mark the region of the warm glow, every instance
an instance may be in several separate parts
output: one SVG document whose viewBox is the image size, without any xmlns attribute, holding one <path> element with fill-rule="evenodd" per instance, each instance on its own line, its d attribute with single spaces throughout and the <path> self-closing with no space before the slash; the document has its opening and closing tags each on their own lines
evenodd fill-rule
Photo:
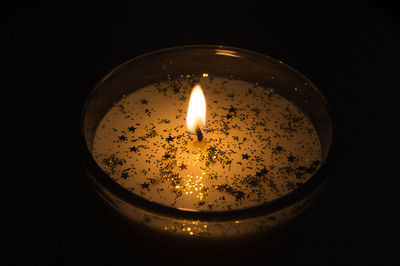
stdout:
<svg viewBox="0 0 400 266">
<path fill-rule="evenodd" d="M 200 85 L 196 85 L 193 89 L 190 98 L 188 110 L 187 117 L 186 121 L 188 130 L 194 133 L 199 126 L 201 130 L 205 126 L 206 114 L 206 103 L 204 94 Z"/>
<path fill-rule="evenodd" d="M 215 54 L 220 55 L 235 57 L 241 58 L 240 57 L 242 56 L 238 55 L 235 51 L 228 50 L 216 49 Z"/>
</svg>

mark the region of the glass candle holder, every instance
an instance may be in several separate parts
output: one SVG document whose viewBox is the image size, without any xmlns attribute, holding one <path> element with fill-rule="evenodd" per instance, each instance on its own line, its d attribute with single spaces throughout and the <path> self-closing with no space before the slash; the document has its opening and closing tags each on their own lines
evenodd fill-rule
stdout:
<svg viewBox="0 0 400 266">
<path fill-rule="evenodd" d="M 225 46 L 197 45 L 170 48 L 156 51 L 135 58 L 119 66 L 103 78 L 92 91 L 84 106 L 81 117 L 81 129 L 83 161 L 93 187 L 111 207 L 135 223 L 141 224 L 158 231 L 189 237 L 216 239 L 247 236 L 256 233 L 270 231 L 291 220 L 307 208 L 320 192 L 329 175 L 337 144 L 337 130 L 330 106 L 316 86 L 300 73 L 282 62 L 255 52 Z M 209 111 L 212 121 L 229 121 L 224 124 L 227 130 L 216 133 L 211 131 L 212 126 L 204 129 L 204 137 L 209 139 L 202 153 L 201 147 L 195 147 L 206 165 L 226 164 L 222 168 L 242 169 L 228 171 L 228 175 L 236 176 L 232 184 L 215 183 L 206 188 L 190 177 L 193 187 L 182 181 L 184 177 L 179 174 L 165 176 L 165 171 L 158 176 L 160 165 L 168 165 L 175 169 L 187 169 L 186 165 L 178 160 L 173 153 L 166 153 L 161 156 L 156 152 L 163 146 L 173 150 L 171 142 L 180 138 L 169 133 L 165 135 L 145 125 L 152 112 L 156 113 L 158 106 L 151 107 L 150 102 L 159 96 L 158 105 L 163 105 L 163 96 L 170 105 L 171 113 L 176 112 L 172 97 L 177 97 L 185 107 L 189 99 L 188 88 L 202 83 L 211 110 L 221 92 L 228 97 L 230 108 L 222 108 L 223 116 Z M 272 97 L 278 101 L 285 101 L 287 107 L 277 112 L 290 121 L 271 131 L 268 125 L 258 122 L 255 133 L 261 140 L 251 152 L 238 152 L 245 143 L 244 138 L 232 135 L 232 154 L 212 145 L 220 134 L 226 138 L 230 129 L 247 121 L 255 121 L 264 112 L 263 108 L 253 106 L 252 100 L 245 100 L 250 97 L 262 107 L 263 101 L 273 101 Z M 271 134 L 279 135 L 277 130 L 282 130 L 287 138 L 297 134 L 296 127 L 300 120 L 313 126 L 308 133 L 318 138 L 318 160 L 311 162 L 297 155 L 277 142 L 268 146 L 263 144 L 271 141 Z M 108 135 L 117 134 L 117 138 L 108 142 L 117 150 L 122 147 L 131 147 L 124 158 L 118 158 L 119 151 L 111 155 L 104 152 L 95 152 L 96 143 L 100 141 L 98 135 L 99 127 L 107 128 L 104 121 L 114 121 L 107 117 L 114 109 L 131 122 L 121 130 L 110 127 Z M 129 160 L 140 160 L 137 150 L 144 148 L 148 157 L 150 148 L 145 145 L 134 145 L 136 141 L 146 141 L 156 135 L 161 138 L 158 142 L 153 139 L 153 144 L 160 147 L 154 149 L 154 160 L 146 171 L 135 172 Z M 173 203 L 158 196 L 170 188 L 182 203 Z M 192 192 L 197 193 L 196 205 L 187 208 L 183 198 L 193 196 Z M 135 189 L 124 184 L 128 180 L 142 179 L 140 186 Z M 261 158 L 256 156 L 257 152 L 266 153 L 270 161 L 260 168 Z M 195 138 L 188 133 L 182 137 L 191 140 L 180 145 L 194 145 Z M 142 116 L 129 112 L 132 108 L 145 108 Z M 169 182 L 166 190 L 157 187 L 161 178 L 163 182 Z M 172 124 L 161 116 L 154 118 L 161 124 Z M 179 114 L 177 118 L 185 128 L 185 115 Z M 279 174 L 280 183 L 274 183 L 273 173 Z M 254 175 L 244 174 L 251 169 L 250 165 L 255 166 Z M 247 191 L 239 191 L 234 185 L 246 186 Z M 265 190 L 262 185 L 273 191 L 275 196 L 268 198 L 271 192 Z M 240 158 L 230 160 L 229 153 Z M 229 196 L 232 204 L 223 204 Z M 307 167 L 301 165 L 303 159 L 308 162 Z M 134 135 L 143 126 L 141 135 Z M 268 110 L 279 104 L 269 104 Z M 212 179 L 213 175 L 205 175 L 205 179 Z M 284 175 L 293 176 L 295 182 Z M 214 204 L 209 200 L 214 194 Z M 260 95 L 256 100 L 251 94 Z M 230 90 L 230 82 L 236 87 Z M 152 196 L 147 195 L 148 190 L 153 192 Z M 145 89 L 147 94 L 139 94 Z M 220 140 L 220 148 L 225 142 Z M 217 157 L 226 159 L 211 160 Z M 215 86 L 210 82 L 218 82 Z M 206 200 L 204 194 L 210 196 Z"/>
</svg>

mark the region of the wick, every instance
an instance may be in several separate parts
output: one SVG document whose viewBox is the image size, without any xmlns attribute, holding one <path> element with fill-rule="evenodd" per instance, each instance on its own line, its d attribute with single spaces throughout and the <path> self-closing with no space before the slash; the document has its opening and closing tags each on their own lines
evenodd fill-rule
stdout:
<svg viewBox="0 0 400 266">
<path fill-rule="evenodd" d="M 196 128 L 196 132 L 198 140 L 198 141 L 202 141 L 203 139 L 203 135 L 199 126 Z"/>
</svg>

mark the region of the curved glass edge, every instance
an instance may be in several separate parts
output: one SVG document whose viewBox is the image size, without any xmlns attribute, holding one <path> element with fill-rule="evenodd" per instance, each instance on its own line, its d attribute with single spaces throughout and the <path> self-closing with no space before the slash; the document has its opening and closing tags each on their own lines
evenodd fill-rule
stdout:
<svg viewBox="0 0 400 266">
<path fill-rule="evenodd" d="M 339 132 L 333 110 L 327 100 L 314 84 L 298 71 L 282 62 L 266 55 L 256 52 L 234 47 L 215 45 L 192 45 L 188 46 L 180 46 L 162 49 L 143 54 L 124 63 L 115 68 L 101 80 L 87 98 L 81 113 L 80 122 L 81 150 L 84 156 L 83 160 L 86 168 L 91 178 L 106 188 L 111 194 L 116 196 L 122 200 L 145 211 L 168 217 L 180 219 L 196 219 L 204 221 L 227 221 L 235 219 L 240 219 L 263 216 L 277 211 L 286 208 L 316 191 L 323 181 L 329 177 L 329 172 L 336 157 L 337 151 Z M 217 54 L 221 55 L 238 57 L 238 53 L 241 53 L 270 60 L 284 67 L 298 75 L 310 84 L 314 91 L 318 93 L 324 104 L 331 120 L 332 130 L 331 134 L 332 138 L 328 154 L 316 174 L 300 187 L 278 199 L 256 206 L 244 209 L 228 211 L 192 211 L 175 209 L 175 208 L 149 201 L 127 190 L 111 179 L 103 172 L 91 156 L 86 141 L 84 129 L 84 121 L 87 108 L 91 98 L 94 94 L 97 88 L 106 80 L 131 63 L 147 56 L 182 49 L 187 50 L 198 49 L 214 51 Z"/>
</svg>

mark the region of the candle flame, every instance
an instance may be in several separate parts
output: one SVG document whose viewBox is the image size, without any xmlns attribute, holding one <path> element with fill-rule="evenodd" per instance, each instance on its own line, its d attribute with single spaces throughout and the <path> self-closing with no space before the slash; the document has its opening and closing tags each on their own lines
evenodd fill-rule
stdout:
<svg viewBox="0 0 400 266">
<path fill-rule="evenodd" d="M 200 85 L 196 85 L 192 90 L 190 98 L 188 110 L 187 117 L 186 121 L 188 130 L 191 132 L 195 132 L 198 127 L 201 129 L 205 126 L 206 114 L 206 103 L 204 94 Z"/>
</svg>

